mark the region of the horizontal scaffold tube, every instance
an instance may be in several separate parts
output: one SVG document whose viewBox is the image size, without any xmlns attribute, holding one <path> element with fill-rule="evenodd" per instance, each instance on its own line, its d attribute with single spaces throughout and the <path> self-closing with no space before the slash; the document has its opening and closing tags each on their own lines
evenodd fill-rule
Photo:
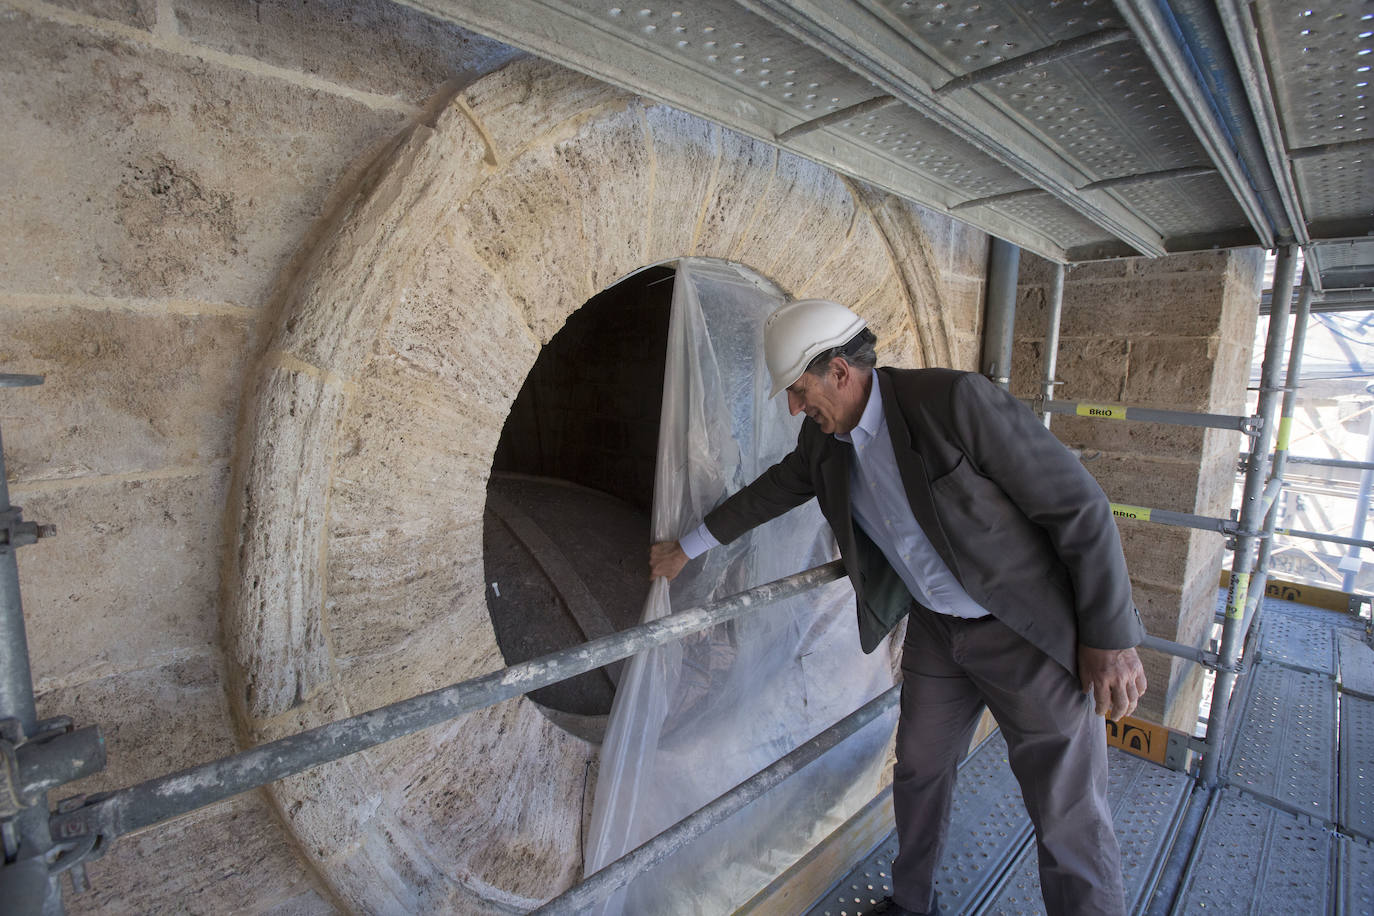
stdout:
<svg viewBox="0 0 1374 916">
<path fill-rule="evenodd" d="M 768 604 L 787 599 L 844 576 L 843 564 L 837 560 L 730 596 L 570 648 L 319 727 L 171 775 L 159 777 L 90 801 L 85 807 L 51 816 L 53 837 L 63 839 L 96 834 L 107 840 L 173 818 L 238 794 L 561 681 L 736 618 Z"/>
<path fill-rule="evenodd" d="M 1025 399 L 1027 403 L 1037 410 L 1055 414 L 1071 415 L 1104 420 L 1126 420 L 1206 428 L 1233 429 L 1254 435 L 1258 428 L 1258 419 L 1248 416 L 1198 413 L 1098 403 L 1035 399 Z"/>
<path fill-rule="evenodd" d="M 901 689 L 899 685 L 891 688 L 775 762 L 638 847 L 603 868 L 534 912 L 534 916 L 569 916 L 585 912 L 650 868 L 807 766 L 897 704 Z"/>
</svg>

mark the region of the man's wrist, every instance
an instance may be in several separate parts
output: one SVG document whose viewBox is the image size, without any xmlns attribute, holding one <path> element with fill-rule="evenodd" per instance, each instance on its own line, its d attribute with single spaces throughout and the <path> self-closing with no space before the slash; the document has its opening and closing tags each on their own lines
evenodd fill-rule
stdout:
<svg viewBox="0 0 1374 916">
<path fill-rule="evenodd" d="M 712 535 L 703 522 L 694 530 L 681 538 L 679 542 L 680 547 L 689 559 L 693 559 L 710 549 L 719 545 L 719 541 Z"/>
</svg>

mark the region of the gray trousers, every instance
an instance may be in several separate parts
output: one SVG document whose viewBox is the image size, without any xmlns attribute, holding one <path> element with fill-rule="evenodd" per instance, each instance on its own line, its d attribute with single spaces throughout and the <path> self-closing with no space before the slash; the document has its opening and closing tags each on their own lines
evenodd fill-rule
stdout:
<svg viewBox="0 0 1374 916">
<path fill-rule="evenodd" d="M 1072 674 L 993 617 L 968 620 L 944 616 L 915 605 L 910 615 L 901 665 L 904 677 L 897 737 L 893 792 L 900 851 L 893 865 L 894 901 L 907 909 L 923 913 L 931 908 L 934 875 L 946 841 L 957 766 L 966 752 L 984 705 L 993 713 L 1006 740 L 1010 761 L 1035 830 L 1042 890 L 1048 914 L 1122 914 L 1124 910 L 1120 855 L 1106 798 L 1107 767 L 1104 723 Z"/>
</svg>

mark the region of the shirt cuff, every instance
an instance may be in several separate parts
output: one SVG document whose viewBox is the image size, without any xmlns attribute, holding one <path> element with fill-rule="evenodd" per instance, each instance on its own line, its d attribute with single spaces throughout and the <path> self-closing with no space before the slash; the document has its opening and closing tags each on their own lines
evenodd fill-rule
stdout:
<svg viewBox="0 0 1374 916">
<path fill-rule="evenodd" d="M 681 538 L 679 544 L 682 549 L 689 559 L 694 559 L 711 548 L 720 546 L 720 542 L 713 536 L 703 522 L 698 528 Z"/>
</svg>

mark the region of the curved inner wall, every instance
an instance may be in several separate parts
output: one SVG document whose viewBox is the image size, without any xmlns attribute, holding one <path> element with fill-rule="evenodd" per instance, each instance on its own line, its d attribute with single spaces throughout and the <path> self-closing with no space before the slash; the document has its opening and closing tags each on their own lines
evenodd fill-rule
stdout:
<svg viewBox="0 0 1374 916">
<path fill-rule="evenodd" d="M 268 740 L 498 669 L 504 661 L 488 611 L 483 542 L 487 487 L 512 405 L 542 350 L 585 302 L 642 266 L 693 255 L 747 264 L 793 296 L 825 296 L 853 305 L 878 333 L 884 361 L 895 365 L 971 363 L 975 334 L 957 330 L 946 304 L 957 300 L 975 314 L 979 286 L 940 274 L 964 259 L 958 244 L 979 235 L 777 150 L 529 58 L 480 80 L 446 107 L 430 126 L 417 126 L 376 162 L 292 285 L 281 323 L 253 380 L 230 495 L 231 550 L 222 618 L 236 715 L 250 741 Z M 579 879 L 592 748 L 521 698 L 272 785 L 269 790 L 298 847 L 341 901 L 362 911 L 523 912 Z M 976 278 L 981 249 L 963 273 Z"/>
<path fill-rule="evenodd" d="M 483 555 L 488 607 L 505 664 L 516 664 L 638 624 L 648 587 L 645 570 L 668 327 L 675 270 L 655 266 L 632 275 L 594 297 L 573 315 L 540 353 L 511 408 L 495 453 L 484 518 Z M 619 662 L 528 694 L 553 720 L 581 737 L 598 742 L 625 663 Z"/>
</svg>

